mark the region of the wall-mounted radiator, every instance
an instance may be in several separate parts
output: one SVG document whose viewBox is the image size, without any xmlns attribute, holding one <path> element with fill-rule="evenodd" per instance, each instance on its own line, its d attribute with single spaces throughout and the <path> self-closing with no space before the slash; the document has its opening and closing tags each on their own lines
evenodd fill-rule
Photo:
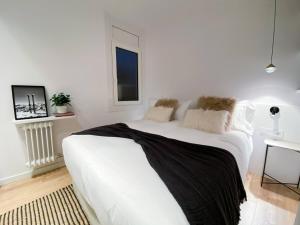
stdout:
<svg viewBox="0 0 300 225">
<path fill-rule="evenodd" d="M 27 161 L 26 165 L 30 167 L 37 167 L 55 161 L 55 156 L 53 144 L 53 130 L 52 132 L 53 122 L 41 122 L 26 124 L 23 125 L 23 129 L 25 134 L 25 138 L 27 154 Z"/>
<path fill-rule="evenodd" d="M 35 118 L 23 120 L 13 120 L 13 122 L 20 130 L 24 135 L 23 137 L 26 148 L 25 153 L 25 162 L 27 166 L 38 170 L 43 166 L 43 172 L 45 168 L 49 168 L 55 165 L 62 165 L 59 163 L 63 162 L 63 156 L 61 152 L 57 142 L 61 142 L 61 141 L 58 135 L 53 133 L 60 131 L 59 129 L 53 129 L 56 121 L 74 119 L 77 117 L 74 115 L 70 116 L 59 117 L 51 116 L 43 118 Z M 81 128 L 67 127 L 70 128 L 74 131 L 77 131 Z M 62 136 L 68 136 L 67 135 Z"/>
</svg>

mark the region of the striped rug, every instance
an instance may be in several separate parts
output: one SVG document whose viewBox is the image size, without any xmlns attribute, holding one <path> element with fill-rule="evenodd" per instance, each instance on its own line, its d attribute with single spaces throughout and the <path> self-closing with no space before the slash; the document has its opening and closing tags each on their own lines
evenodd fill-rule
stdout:
<svg viewBox="0 0 300 225">
<path fill-rule="evenodd" d="M 0 225 L 58 225 L 62 224 L 67 225 L 89 225 L 88 219 L 84 213 L 80 204 L 74 192 L 73 187 L 74 186 L 70 185 L 66 187 L 28 203 L 17 208 L 0 215 Z"/>
</svg>

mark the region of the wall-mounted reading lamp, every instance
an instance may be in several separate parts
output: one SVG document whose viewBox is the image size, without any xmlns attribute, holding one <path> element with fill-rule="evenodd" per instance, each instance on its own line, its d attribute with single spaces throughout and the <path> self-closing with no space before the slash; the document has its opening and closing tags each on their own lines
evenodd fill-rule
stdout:
<svg viewBox="0 0 300 225">
<path fill-rule="evenodd" d="M 272 106 L 270 109 L 270 116 L 273 121 L 273 133 L 274 135 L 278 135 L 280 134 L 279 129 L 279 125 L 280 111 L 279 107 L 275 106 Z"/>
</svg>

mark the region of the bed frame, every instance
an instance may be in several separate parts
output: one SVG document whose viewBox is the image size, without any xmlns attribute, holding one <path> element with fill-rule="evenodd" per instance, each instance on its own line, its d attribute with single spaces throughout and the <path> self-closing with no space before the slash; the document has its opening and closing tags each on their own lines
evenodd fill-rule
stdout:
<svg viewBox="0 0 300 225">
<path fill-rule="evenodd" d="M 84 198 L 78 189 L 74 182 L 73 183 L 74 192 L 79 201 L 80 205 L 81 203 L 82 208 L 86 215 L 91 225 L 103 225 L 105 224 L 101 224 L 98 219 L 95 212 L 94 211 Z"/>
</svg>

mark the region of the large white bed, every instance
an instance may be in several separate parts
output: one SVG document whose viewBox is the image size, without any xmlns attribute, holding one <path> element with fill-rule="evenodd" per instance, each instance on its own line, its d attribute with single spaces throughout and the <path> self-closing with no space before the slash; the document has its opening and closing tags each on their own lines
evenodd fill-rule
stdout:
<svg viewBox="0 0 300 225">
<path fill-rule="evenodd" d="M 104 137 L 88 135 L 74 135 L 64 139 L 63 144 L 64 156 L 67 167 L 79 192 L 82 197 L 94 211 L 98 219 L 102 225 L 185 225 L 189 224 L 183 212 L 178 204 L 163 182 L 147 161 L 146 157 L 140 145 L 129 139 L 110 137 Z M 250 158 L 252 151 L 252 137 L 243 132 L 233 130 L 224 134 L 216 134 L 208 133 L 197 130 L 181 127 L 179 121 L 175 121 L 162 123 L 146 120 L 125 123 L 131 128 L 168 137 L 187 142 L 218 147 L 227 150 L 233 154 L 238 164 L 243 181 L 246 175 Z"/>
</svg>

